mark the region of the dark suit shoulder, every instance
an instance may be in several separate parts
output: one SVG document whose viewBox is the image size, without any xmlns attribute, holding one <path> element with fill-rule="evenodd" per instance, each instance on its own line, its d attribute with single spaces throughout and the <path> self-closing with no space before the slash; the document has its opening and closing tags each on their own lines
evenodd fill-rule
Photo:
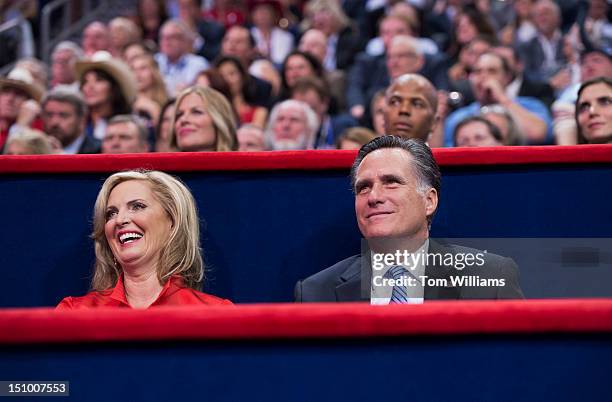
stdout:
<svg viewBox="0 0 612 402">
<path fill-rule="evenodd" d="M 101 153 L 101 141 L 93 137 L 85 136 L 84 140 L 79 149 L 77 154 L 96 154 Z"/>
<path fill-rule="evenodd" d="M 360 280 L 361 263 L 360 262 L 361 258 L 358 254 L 345 259 L 297 283 L 295 290 L 295 297 L 297 302 L 324 302 L 326 301 L 333 302 L 337 301 L 336 292 L 336 288 L 340 285 L 352 279 Z"/>
</svg>

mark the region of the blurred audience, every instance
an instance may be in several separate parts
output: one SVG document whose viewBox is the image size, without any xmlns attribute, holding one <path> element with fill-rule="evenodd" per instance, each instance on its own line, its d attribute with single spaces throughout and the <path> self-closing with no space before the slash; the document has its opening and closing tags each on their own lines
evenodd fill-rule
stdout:
<svg viewBox="0 0 612 402">
<path fill-rule="evenodd" d="M 171 146 L 176 147 L 181 151 L 197 152 L 208 151 L 236 151 L 238 147 L 236 136 L 236 124 L 234 112 L 228 100 L 219 92 L 211 88 L 196 86 L 192 86 L 181 92 L 176 101 L 174 120 L 174 125 L 171 137 Z"/>
<path fill-rule="evenodd" d="M 87 135 L 85 129 L 86 125 L 87 107 L 85 101 L 79 92 L 75 92 L 68 89 L 56 88 L 47 93 L 41 102 L 42 108 L 42 116 L 44 124 L 44 132 L 58 140 L 62 148 L 62 153 L 67 154 L 83 154 L 100 153 L 101 147 L 100 140 Z"/>
<path fill-rule="evenodd" d="M 278 65 L 282 63 L 286 57 L 294 48 L 294 36 L 286 30 L 280 28 L 278 25 L 279 20 L 282 15 L 282 6 L 279 0 L 253 0 L 249 2 L 249 12 L 252 22 L 251 33 L 255 41 L 258 54 Z"/>
<path fill-rule="evenodd" d="M 257 151 L 266 151 L 264 133 L 263 129 L 257 126 L 250 124 L 245 124 L 240 127 L 237 131 L 237 137 L 239 146 L 238 151 L 248 152 Z"/>
<path fill-rule="evenodd" d="M 107 26 L 102 21 L 94 21 L 87 25 L 83 32 L 81 44 L 83 50 L 86 57 L 90 57 L 95 53 L 102 50 L 106 51 L 110 51 L 111 43 L 111 37 Z"/>
<path fill-rule="evenodd" d="M 612 144 L 612 77 L 608 76 L 595 78 L 584 82 L 581 86 L 578 93 L 578 98 L 576 102 L 576 121 L 578 129 L 578 143 L 605 143 Z"/>
<path fill-rule="evenodd" d="M 132 110 L 131 106 L 136 96 L 136 81 L 132 72 L 128 66 L 119 59 L 112 57 L 106 50 L 94 53 L 91 58 L 76 62 L 76 70 L 79 78 L 81 90 L 84 96 L 88 111 L 86 132 L 88 136 L 92 136 L 99 140 L 103 139 L 106 131 L 106 122 L 112 117 L 119 114 L 129 114 Z"/>
<path fill-rule="evenodd" d="M 5 149 L 3 153 L 7 155 L 30 155 L 51 154 L 56 153 L 56 151 L 51 140 L 43 131 L 26 128 L 19 128 L 8 140 Z"/>
<path fill-rule="evenodd" d="M 552 106 L 552 110 L 554 118 L 554 132 L 556 143 L 560 145 L 573 145 L 578 143 L 578 131 L 575 118 L 575 104 L 581 83 L 577 83 L 565 89 L 557 98 Z M 593 48 L 584 50 L 580 59 L 580 79 L 582 83 L 598 77 L 612 77 L 612 49 Z"/>
<path fill-rule="evenodd" d="M 502 145 L 502 136 L 500 130 L 488 120 L 480 116 L 473 116 L 467 118 L 459 123 L 456 127 L 454 133 L 454 146 L 459 147 L 478 147 L 497 146 Z"/>
<path fill-rule="evenodd" d="M 110 52 L 114 57 L 121 58 L 125 49 L 128 45 L 142 41 L 142 32 L 136 23 L 129 19 L 124 17 L 118 17 L 111 20 L 108 25 L 108 28 L 110 36 Z"/>
<path fill-rule="evenodd" d="M 76 62 L 81 60 L 85 57 L 83 51 L 76 43 L 69 41 L 62 41 L 54 49 L 51 56 L 51 87 L 54 87 L 58 85 L 70 86 L 75 90 L 79 90 L 79 85 L 76 72 Z"/>
<path fill-rule="evenodd" d="M 175 145 L 172 145 L 172 139 L 173 123 L 175 108 L 175 99 L 171 97 L 162 107 L 160 113 L 160 118 L 156 127 L 155 134 L 155 152 L 173 152 L 178 151 Z"/>
<path fill-rule="evenodd" d="M 174 96 L 192 83 L 199 72 L 209 67 L 208 61 L 204 58 L 198 55 L 191 53 L 194 38 L 194 34 L 185 23 L 177 19 L 173 19 L 164 23 L 161 29 L 160 38 L 160 51 L 155 56 L 160 71 L 164 79 L 167 91 L 170 96 Z"/>
<path fill-rule="evenodd" d="M 358 122 L 351 116 L 345 113 L 331 115 L 329 111 L 331 96 L 330 92 L 324 81 L 315 77 L 303 77 L 296 80 L 291 92 L 291 98 L 308 104 L 317 115 L 319 123 L 316 134 L 314 144 L 314 148 L 319 149 L 331 149 L 336 147 L 337 140 L 342 132 L 351 127 L 357 126 Z"/>
<path fill-rule="evenodd" d="M 164 81 L 158 68 L 157 64 L 152 55 L 146 54 L 131 59 L 130 66 L 135 76 L 138 95 L 146 97 L 154 101 L 160 105 L 160 107 L 167 101 L 168 97 Z"/>
<path fill-rule="evenodd" d="M 470 80 L 476 101 L 450 114 L 445 121 L 444 137 L 446 146 L 453 146 L 453 135 L 456 125 L 467 117 L 477 115 L 482 105 L 500 104 L 506 108 L 519 124 L 521 132 L 525 134 L 525 140 L 529 143 L 544 143 L 552 140 L 551 119 L 549 111 L 542 102 L 534 98 L 519 96 L 512 100 L 506 93 L 506 88 L 512 80 L 512 73 L 506 59 L 495 53 L 489 52 L 480 56 L 470 76 Z"/>
<path fill-rule="evenodd" d="M 200 0 L 177 0 L 179 13 L 178 18 L 186 24 L 194 34 L 192 49 L 197 54 L 210 61 L 214 60 L 219 55 L 221 43 L 224 35 L 224 26 L 212 20 L 202 18 L 202 14 L 200 6 Z"/>
<path fill-rule="evenodd" d="M 326 0 L 309 0 L 305 6 L 305 12 L 304 19 L 302 24 L 305 31 L 311 28 L 317 29 L 323 32 L 327 37 L 327 48 L 326 57 L 323 63 L 326 69 L 330 70 L 339 69 L 344 70 L 351 66 L 358 51 L 363 47 L 360 41 L 360 37 L 357 29 L 346 15 L 338 2 Z"/>
<path fill-rule="evenodd" d="M 222 42 L 221 53 L 222 56 L 232 56 L 238 58 L 246 71 L 249 71 L 250 66 L 254 59 L 256 54 L 255 45 L 255 41 L 248 28 L 238 25 L 234 25 L 226 31 L 225 35 Z M 271 95 L 272 91 L 272 86 L 269 82 L 251 75 L 254 82 L 255 90 L 253 101 L 255 105 L 267 107 L 272 103 Z"/>
<path fill-rule="evenodd" d="M 215 65 L 219 72 L 223 77 L 229 86 L 231 94 L 231 101 L 235 110 L 238 115 L 240 124 L 250 123 L 263 129 L 265 126 L 268 112 L 266 108 L 259 106 L 254 102 L 256 89 L 255 84 L 238 59 L 230 56 L 223 56 L 216 61 Z"/>
<path fill-rule="evenodd" d="M 137 0 L 135 21 L 142 31 L 144 39 L 158 43 L 159 39 L 159 33 L 161 26 L 165 23 L 168 18 L 166 7 L 165 0 Z"/>
<path fill-rule="evenodd" d="M 265 131 L 266 147 L 271 150 L 298 150 L 313 149 L 316 133 L 319 126 L 319 122 L 316 113 L 304 102 L 290 99 L 281 102 L 274 106 L 271 112 L 269 121 Z"/>
<path fill-rule="evenodd" d="M 357 150 L 372 140 L 377 137 L 376 133 L 369 129 L 362 127 L 353 127 L 344 131 L 338 138 L 336 145 L 337 149 L 352 150 Z"/>
<path fill-rule="evenodd" d="M 138 117 L 131 115 L 117 115 L 108 121 L 106 134 L 103 140 L 101 149 L 102 153 L 109 154 L 140 153 L 149 152 L 148 131 L 144 124 Z"/>
<path fill-rule="evenodd" d="M 40 109 L 36 101 L 40 100 L 44 92 L 44 88 L 39 86 L 35 81 L 29 71 L 23 68 L 13 68 L 6 77 L 0 78 L 0 149 L 2 149 L 11 130 L 18 127 L 27 127 L 40 128 L 40 124 L 36 120 L 39 113 Z"/>
</svg>

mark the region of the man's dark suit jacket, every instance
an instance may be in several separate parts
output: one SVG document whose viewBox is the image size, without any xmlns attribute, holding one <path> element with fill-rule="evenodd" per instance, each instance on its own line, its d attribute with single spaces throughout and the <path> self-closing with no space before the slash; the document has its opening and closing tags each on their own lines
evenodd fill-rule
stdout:
<svg viewBox="0 0 612 402">
<path fill-rule="evenodd" d="M 84 140 L 81 145 L 77 153 L 80 154 L 96 154 L 101 153 L 101 141 L 95 138 L 86 135 Z"/>
<path fill-rule="evenodd" d="M 485 262 L 482 267 L 465 267 L 462 271 L 450 266 L 426 266 L 424 275 L 430 278 L 441 279 L 447 279 L 449 286 L 441 287 L 425 287 L 424 300 L 439 299 L 516 299 L 524 297 L 519 285 L 518 274 L 518 268 L 512 259 L 490 253 L 486 253 L 484 258 Z M 369 258 L 365 258 L 366 262 L 363 271 L 368 277 L 362 282 L 362 256 L 352 256 L 296 284 L 295 291 L 295 301 L 300 302 L 369 302 L 370 296 L 371 270 Z M 505 279 L 505 286 L 501 287 L 467 286 L 452 287 L 449 278 L 453 276 L 467 276 L 470 275 L 477 276 L 483 279 Z M 429 254 L 437 254 L 482 253 L 478 250 L 455 245 L 442 245 L 430 239 Z"/>
<path fill-rule="evenodd" d="M 212 21 L 202 19 L 197 22 L 197 30 L 199 35 L 203 38 L 204 42 L 200 49 L 198 49 L 197 53 L 205 58 L 212 63 L 219 54 L 222 40 L 225 33 L 225 29 L 222 25 Z"/>
<path fill-rule="evenodd" d="M 547 81 L 558 71 L 545 71 L 543 68 L 545 57 L 544 51 L 537 37 L 533 37 L 530 41 L 525 43 L 518 48 L 524 63 L 524 75 L 530 79 L 536 81 Z M 556 44 L 555 49 L 555 60 L 560 68 L 564 66 L 567 62 L 566 58 L 563 53 L 563 40 L 559 40 Z"/>
</svg>

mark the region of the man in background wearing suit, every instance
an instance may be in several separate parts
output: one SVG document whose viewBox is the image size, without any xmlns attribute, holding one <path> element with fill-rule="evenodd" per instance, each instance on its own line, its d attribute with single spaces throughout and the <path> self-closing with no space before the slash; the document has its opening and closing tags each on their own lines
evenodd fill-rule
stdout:
<svg viewBox="0 0 612 402">
<path fill-rule="evenodd" d="M 87 111 L 87 107 L 81 94 L 68 88 L 57 87 L 48 92 L 41 102 L 42 112 L 42 117 L 45 133 L 60 141 L 63 154 L 96 154 L 101 152 L 101 142 L 94 138 L 86 135 L 85 130 Z"/>
<path fill-rule="evenodd" d="M 523 297 L 519 284 L 517 267 L 511 259 L 469 248 L 452 245 L 441 245 L 429 238 L 430 223 L 437 209 L 440 190 L 440 171 L 428 146 L 421 141 L 384 135 L 375 139 L 361 148 L 351 170 L 352 187 L 355 193 L 355 208 L 358 226 L 371 251 L 344 260 L 298 283 L 294 289 L 297 302 L 334 302 L 369 301 L 373 304 L 408 303 L 420 303 L 429 299 L 494 299 Z M 390 262 L 387 256 L 397 256 L 396 260 Z"/>
</svg>

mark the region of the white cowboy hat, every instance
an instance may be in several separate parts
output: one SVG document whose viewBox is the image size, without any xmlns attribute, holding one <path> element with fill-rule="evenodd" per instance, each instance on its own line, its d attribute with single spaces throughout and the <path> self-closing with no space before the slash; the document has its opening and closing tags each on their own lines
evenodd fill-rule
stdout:
<svg viewBox="0 0 612 402">
<path fill-rule="evenodd" d="M 43 88 L 36 84 L 30 72 L 24 68 L 18 67 L 11 70 L 7 76 L 0 78 L 0 90 L 8 87 L 15 88 L 24 92 L 31 98 L 39 102 L 45 90 Z"/>
</svg>

